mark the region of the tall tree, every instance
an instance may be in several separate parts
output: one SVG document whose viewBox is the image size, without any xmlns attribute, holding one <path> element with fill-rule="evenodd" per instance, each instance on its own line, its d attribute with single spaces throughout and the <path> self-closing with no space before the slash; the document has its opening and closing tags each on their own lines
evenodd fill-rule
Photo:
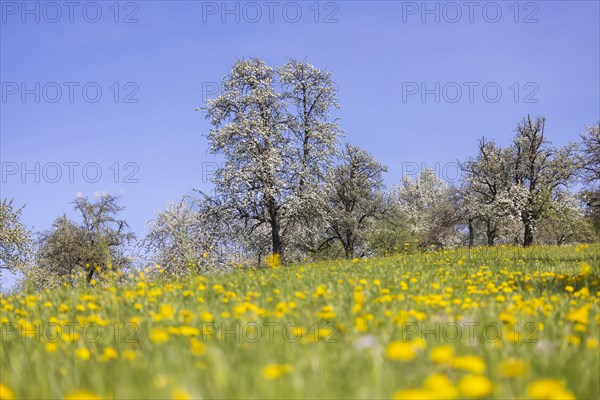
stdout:
<svg viewBox="0 0 600 400">
<path fill-rule="evenodd" d="M 294 148 L 294 161 L 288 166 L 294 169 L 292 184 L 295 194 L 290 205 L 290 223 L 286 225 L 284 235 L 289 238 L 289 250 L 294 251 L 296 256 L 303 256 L 309 253 L 315 253 L 319 245 L 320 231 L 324 223 L 325 181 L 327 167 L 332 164 L 337 153 L 340 139 L 343 134 L 336 121 L 330 115 L 331 111 L 338 109 L 337 90 L 333 82 L 331 73 L 317 68 L 304 61 L 290 60 L 282 67 L 277 69 L 283 97 L 288 111 L 288 128 Z"/>
<path fill-rule="evenodd" d="M 213 181 L 219 201 L 247 226 L 251 233 L 262 229 L 262 225 L 269 225 L 272 252 L 283 257 L 287 237 L 294 231 L 309 225 L 310 215 L 321 209 L 322 195 L 321 189 L 326 166 L 333 157 L 340 132 L 335 122 L 330 121 L 329 111 L 338 106 L 330 73 L 324 72 L 304 62 L 290 61 L 276 71 L 258 59 L 236 61 L 230 73 L 224 80 L 222 95 L 207 101 L 207 115 L 214 127 L 208 135 L 209 144 L 212 152 L 224 155 L 226 164 L 217 172 Z"/>
<path fill-rule="evenodd" d="M 527 246 L 533 244 L 536 224 L 546 210 L 550 207 L 552 195 L 556 190 L 571 183 L 577 171 L 579 163 L 576 144 L 571 143 L 561 148 L 554 147 L 545 137 L 545 118 L 539 116 L 533 119 L 528 114 L 517 126 L 512 145 L 514 156 L 514 179 L 515 183 L 524 187 L 527 192 L 526 204 L 521 211 L 521 218 L 524 228 L 523 244 Z"/>
<path fill-rule="evenodd" d="M 208 135 L 209 144 L 212 152 L 224 154 L 225 165 L 217 171 L 213 180 L 216 193 L 222 197 L 237 217 L 256 228 L 265 223 L 270 226 L 273 253 L 283 255 L 284 245 L 282 234 L 282 223 L 286 216 L 286 206 L 291 195 L 289 162 L 293 159 L 292 148 L 287 131 L 286 112 L 282 97 L 274 89 L 274 70 L 259 59 L 237 61 L 223 83 L 223 93 L 215 99 L 207 99 L 207 115 L 214 127 Z"/>
</svg>

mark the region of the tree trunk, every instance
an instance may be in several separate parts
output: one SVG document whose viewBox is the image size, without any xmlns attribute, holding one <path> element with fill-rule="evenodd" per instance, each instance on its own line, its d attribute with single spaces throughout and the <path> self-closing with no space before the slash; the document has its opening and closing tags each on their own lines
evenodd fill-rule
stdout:
<svg viewBox="0 0 600 400">
<path fill-rule="evenodd" d="M 494 246 L 495 242 L 496 234 L 496 228 L 492 228 L 490 223 L 488 221 L 487 226 L 486 232 L 487 236 L 487 242 L 488 246 Z"/>
<path fill-rule="evenodd" d="M 354 242 L 351 231 L 346 231 L 346 242 L 344 245 L 345 255 L 347 259 L 351 259 L 353 258 L 353 254 Z"/>
<path fill-rule="evenodd" d="M 526 222 L 524 225 L 524 239 L 523 244 L 524 246 L 528 246 L 532 245 L 534 240 L 534 236 L 533 227 L 531 223 Z"/>
<path fill-rule="evenodd" d="M 281 262 L 283 259 L 283 245 L 280 234 L 280 229 L 279 222 L 277 218 L 273 218 L 271 221 L 272 246 L 272 254 L 279 254 Z"/>
<path fill-rule="evenodd" d="M 353 251 L 351 247 L 352 246 L 346 246 L 345 251 L 345 255 L 347 259 L 352 259 L 353 257 Z"/>
<path fill-rule="evenodd" d="M 473 221 L 470 219 L 469 218 L 468 225 L 468 247 L 471 248 L 473 247 L 474 243 L 474 237 L 475 233 L 474 230 Z"/>
<path fill-rule="evenodd" d="M 92 279 L 94 274 L 95 268 L 94 266 L 91 266 L 89 272 L 87 274 L 86 279 L 86 283 L 89 285 Z"/>
</svg>

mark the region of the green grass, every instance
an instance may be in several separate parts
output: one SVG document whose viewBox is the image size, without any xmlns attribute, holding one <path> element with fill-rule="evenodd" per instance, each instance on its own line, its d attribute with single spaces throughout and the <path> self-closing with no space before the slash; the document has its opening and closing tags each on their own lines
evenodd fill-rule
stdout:
<svg viewBox="0 0 600 400">
<path fill-rule="evenodd" d="M 551 392 L 562 397 L 599 398 L 600 354 L 599 350 L 600 245 L 584 247 L 481 248 L 348 261 L 334 261 L 188 278 L 182 281 L 147 281 L 143 278 L 123 286 L 105 284 L 101 287 L 52 290 L 44 293 L 1 297 L 2 336 L 0 379 L 7 398 L 63 398 L 78 391 L 104 398 L 384 398 L 408 396 L 477 396 L 495 398 L 531 397 L 544 394 L 532 383 L 547 378 L 559 388 Z M 445 374 L 453 384 L 443 392 L 425 388 L 424 381 L 433 374 Z M 475 394 L 461 380 L 467 375 L 484 376 L 493 386 Z M 71 321 L 77 336 L 69 338 L 67 324 L 55 344 L 47 345 L 57 326 Z M 432 349 L 440 347 L 455 354 L 437 362 L 430 359 Z M 89 348 L 89 360 L 77 356 L 86 353 L 78 348 Z M 402 345 L 390 348 L 392 341 Z"/>
</svg>

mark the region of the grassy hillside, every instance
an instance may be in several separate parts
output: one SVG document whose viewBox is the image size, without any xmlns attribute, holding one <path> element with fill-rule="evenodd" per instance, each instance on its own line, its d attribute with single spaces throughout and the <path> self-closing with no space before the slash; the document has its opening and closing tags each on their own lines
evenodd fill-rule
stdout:
<svg viewBox="0 0 600 400">
<path fill-rule="evenodd" d="M 42 293 L 2 297 L 1 397 L 6 398 L 114 398 L 280 398 L 284 397 L 421 398 L 487 397 L 494 398 L 599 398 L 600 246 L 473 249 L 349 261 L 337 261 L 195 277 L 182 281 L 147 281 L 142 275 L 131 285 L 54 290 Z"/>
</svg>

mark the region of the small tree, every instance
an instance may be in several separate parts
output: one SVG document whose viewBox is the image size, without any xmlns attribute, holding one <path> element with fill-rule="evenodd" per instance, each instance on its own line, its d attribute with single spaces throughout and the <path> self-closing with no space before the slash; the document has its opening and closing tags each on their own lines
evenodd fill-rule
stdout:
<svg viewBox="0 0 600 400">
<path fill-rule="evenodd" d="M 7 269 L 12 272 L 23 269 L 31 255 L 32 247 L 31 235 L 29 231 L 20 220 L 20 217 L 23 207 L 16 209 L 13 206 L 13 200 L 2 199 L 0 203 L 0 268 Z"/>
<path fill-rule="evenodd" d="M 387 171 L 387 167 L 376 161 L 371 154 L 347 143 L 341 155 L 341 163 L 337 166 L 330 169 L 327 180 L 326 230 L 320 249 L 324 248 L 333 242 L 338 241 L 343 247 L 346 258 L 353 258 L 357 248 L 365 243 L 366 236 L 373 221 L 383 214 L 384 208 L 383 193 L 383 173 Z"/>
<path fill-rule="evenodd" d="M 200 273 L 218 269 L 228 269 L 227 262 L 232 260 L 231 254 L 236 252 L 234 248 L 235 232 L 231 224 L 235 222 L 228 220 L 226 215 L 220 213 L 216 207 L 209 207 L 198 200 L 190 197 L 185 197 L 177 202 L 170 201 L 164 211 L 159 212 L 151 223 L 150 231 L 144 242 L 146 248 L 151 254 L 152 260 L 163 268 L 167 273 L 178 277 L 192 273 Z"/>
<path fill-rule="evenodd" d="M 452 246 L 457 244 L 459 239 L 456 229 L 459 219 L 456 211 L 453 190 L 443 181 L 437 178 L 433 170 L 426 168 L 420 174 L 418 178 L 414 179 L 408 176 L 404 176 L 401 184 L 395 192 L 400 217 L 408 224 L 412 238 L 418 240 L 422 246 Z"/>
<path fill-rule="evenodd" d="M 468 229 L 469 247 L 474 244 L 478 228 L 484 231 L 487 245 L 492 247 L 497 240 L 515 220 L 520 220 L 520 213 L 524 206 L 527 194 L 523 187 L 513 182 L 514 154 L 511 148 L 501 148 L 492 141 L 482 138 L 479 143 L 477 155 L 461 164 L 464 178 L 461 190 L 462 200 L 462 215 Z"/>
<path fill-rule="evenodd" d="M 540 221 L 538 242 L 546 244 L 552 244 L 561 245 L 571 243 L 589 241 L 593 234 L 591 227 L 585 218 L 585 211 L 581 200 L 570 192 L 565 190 L 560 190 L 555 193 L 550 206 Z"/>
<path fill-rule="evenodd" d="M 39 247 L 36 257 L 35 275 L 47 274 L 61 281 L 73 284 L 74 277 L 79 270 L 85 273 L 85 279 L 88 284 L 92 281 L 95 273 L 111 269 L 127 268 L 131 263 L 130 259 L 125 254 L 128 244 L 136 237 L 130 231 L 126 221 L 118 218 L 118 214 L 124 209 L 117 204 L 117 198 L 104 193 L 97 202 L 91 202 L 85 197 L 77 197 L 73 202 L 75 210 L 79 212 L 81 219 L 80 223 L 71 222 L 65 215 L 56 219 L 51 230 L 41 233 L 39 239 Z"/>
<path fill-rule="evenodd" d="M 581 135 L 582 139 L 583 166 L 582 170 L 583 174 L 582 175 L 586 184 L 595 185 L 600 181 L 600 122 L 596 125 L 587 127 L 586 132 Z"/>
<path fill-rule="evenodd" d="M 587 217 L 594 227 L 597 233 L 600 234 L 600 142 L 600 122 L 597 125 L 588 127 L 586 132 L 582 135 L 582 154 L 584 162 L 582 168 L 581 175 L 586 188 L 581 194 L 587 206 Z"/>
</svg>

